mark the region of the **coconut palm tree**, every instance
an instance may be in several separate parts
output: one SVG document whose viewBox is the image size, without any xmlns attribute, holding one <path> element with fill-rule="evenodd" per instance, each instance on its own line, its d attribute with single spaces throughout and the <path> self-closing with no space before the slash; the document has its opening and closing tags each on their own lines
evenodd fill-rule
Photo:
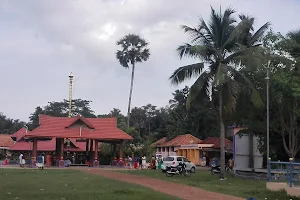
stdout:
<svg viewBox="0 0 300 200">
<path fill-rule="evenodd" d="M 128 128 L 130 125 L 130 111 L 132 95 L 133 85 L 134 79 L 135 67 L 136 63 L 140 62 L 147 61 L 150 55 L 150 51 L 148 47 L 148 44 L 145 39 L 141 38 L 139 35 L 131 34 L 127 34 L 117 42 L 117 46 L 121 46 L 121 50 L 117 50 L 116 57 L 122 66 L 128 69 L 130 64 L 132 67 L 131 81 L 129 97 L 128 108 L 128 115 L 127 122 Z"/>
<path fill-rule="evenodd" d="M 253 27 L 254 19 L 243 15 L 238 23 L 232 15 L 236 12 L 229 8 L 224 11 L 217 12 L 211 7 L 211 17 L 209 23 L 206 23 L 201 17 L 196 27 L 182 26 L 183 30 L 191 36 L 191 43 L 187 43 L 178 47 L 178 52 L 181 59 L 185 56 L 199 59 L 201 62 L 180 67 L 174 71 L 170 78 L 172 84 L 178 84 L 195 76 L 196 80 L 190 89 L 187 99 L 187 110 L 192 105 L 198 102 L 208 96 L 211 98 L 217 112 L 220 131 L 221 149 L 220 147 L 221 157 L 220 161 L 221 167 L 220 179 L 224 179 L 225 175 L 225 127 L 223 118 L 225 111 L 230 112 L 234 110 L 237 98 L 237 94 L 241 91 L 246 91 L 251 92 L 251 99 L 257 106 L 262 105 L 262 101 L 250 80 L 239 71 L 239 65 L 249 62 L 256 54 L 256 50 L 259 45 L 259 41 L 263 36 L 265 31 L 269 26 L 268 22 L 256 32 L 253 32 Z M 242 61 L 247 60 L 247 62 Z"/>
</svg>

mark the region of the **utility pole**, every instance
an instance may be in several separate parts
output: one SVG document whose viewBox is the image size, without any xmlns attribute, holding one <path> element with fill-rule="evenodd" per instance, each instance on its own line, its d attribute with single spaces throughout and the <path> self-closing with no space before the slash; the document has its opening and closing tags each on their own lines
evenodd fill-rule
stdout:
<svg viewBox="0 0 300 200">
<path fill-rule="evenodd" d="M 269 161 L 270 155 L 270 142 L 269 127 L 269 82 L 270 78 L 269 75 L 270 65 L 270 61 L 268 61 L 267 71 L 267 75 L 265 79 L 266 79 L 267 89 L 267 95 L 266 93 L 267 97 L 267 128 L 266 126 L 267 130 L 267 158 Z M 268 166 L 269 168 L 269 165 Z"/>
<path fill-rule="evenodd" d="M 74 76 L 72 75 L 72 71 L 69 76 L 69 113 L 68 117 L 72 117 L 72 92 L 73 82 L 73 78 Z"/>
</svg>

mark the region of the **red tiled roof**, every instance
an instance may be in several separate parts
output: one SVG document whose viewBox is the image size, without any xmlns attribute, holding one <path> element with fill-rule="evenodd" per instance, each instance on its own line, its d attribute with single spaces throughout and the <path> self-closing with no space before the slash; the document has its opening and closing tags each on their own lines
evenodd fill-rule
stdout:
<svg viewBox="0 0 300 200">
<path fill-rule="evenodd" d="M 56 138 L 52 138 L 51 140 L 42 141 L 38 141 L 37 144 L 37 150 L 40 151 L 55 151 L 56 147 Z M 24 141 L 20 141 L 11 146 L 10 151 L 31 151 L 33 147 L 33 146 L 32 142 Z M 86 150 L 86 142 L 76 142 L 76 139 L 70 139 L 72 143 L 73 143 L 75 147 L 65 148 L 64 147 L 64 151 L 70 151 L 75 152 L 73 151 L 80 152 L 85 152 Z M 94 151 L 94 146 L 93 149 Z M 100 143 L 99 144 L 100 146 Z"/>
<path fill-rule="evenodd" d="M 171 140 L 161 144 L 157 145 L 158 146 L 164 147 L 173 146 L 179 146 L 183 145 L 196 144 L 201 143 L 201 140 L 190 134 L 186 134 L 184 135 L 180 135 Z"/>
<path fill-rule="evenodd" d="M 14 142 L 11 137 L 11 135 L 7 134 L 0 134 L 0 148 L 7 148 L 11 147 L 14 143 Z"/>
<path fill-rule="evenodd" d="M 218 149 L 220 148 L 220 138 L 218 137 L 210 137 L 205 139 L 200 143 L 203 144 L 213 144 L 213 147 L 211 148 Z M 225 148 L 232 148 L 232 142 L 229 140 L 225 138 Z"/>
<path fill-rule="evenodd" d="M 13 137 L 11 138 L 16 138 L 16 141 L 18 141 L 24 137 L 26 133 L 26 128 L 24 127 L 22 128 L 13 134 L 9 136 Z"/>
<path fill-rule="evenodd" d="M 167 138 L 165 137 L 157 141 L 150 145 L 152 147 L 156 147 L 158 145 L 165 143 L 167 140 Z"/>
<path fill-rule="evenodd" d="M 47 137 L 70 138 L 83 138 L 105 140 L 132 140 L 133 138 L 129 135 L 121 130 L 117 128 L 117 118 L 85 118 L 81 116 L 81 120 L 88 126 L 92 126 L 96 128 L 92 129 L 85 127 L 80 128 L 79 126 L 66 128 L 68 126 L 73 123 L 76 118 L 62 117 L 53 117 L 44 115 L 40 115 L 40 126 L 32 131 L 25 136 L 28 137 Z"/>
<path fill-rule="evenodd" d="M 79 115 L 80 116 L 78 116 L 74 118 L 73 117 L 73 121 L 70 121 L 72 122 L 65 127 L 68 128 L 72 125 L 79 120 L 80 120 L 88 126 L 89 128 L 94 129 L 95 127 L 88 121 L 83 117 Z"/>
</svg>

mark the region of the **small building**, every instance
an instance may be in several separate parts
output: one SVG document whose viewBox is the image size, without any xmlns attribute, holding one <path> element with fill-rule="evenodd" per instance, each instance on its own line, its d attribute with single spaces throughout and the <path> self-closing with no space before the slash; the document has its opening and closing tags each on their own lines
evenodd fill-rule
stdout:
<svg viewBox="0 0 300 200">
<path fill-rule="evenodd" d="M 199 144 L 199 148 L 202 150 L 201 155 L 203 158 L 205 156 L 210 159 L 210 162 L 214 157 L 219 158 L 220 156 L 220 138 L 218 137 L 211 137 L 204 139 L 200 145 Z M 232 157 L 232 152 L 233 154 L 232 148 L 233 150 L 233 145 L 231 141 L 229 139 L 225 138 L 225 154 L 226 160 L 227 160 Z"/>
<path fill-rule="evenodd" d="M 180 147 L 183 145 L 186 145 L 197 144 L 201 142 L 201 140 L 197 138 L 190 134 L 186 134 L 184 135 L 180 135 L 168 141 L 167 142 L 167 138 L 165 137 L 157 141 L 150 146 L 157 148 L 156 149 L 156 154 L 160 154 L 164 157 L 170 156 L 183 155 L 183 153 L 186 158 L 187 156 L 188 152 L 182 149 L 181 151 Z M 188 158 L 190 159 L 193 157 L 189 156 Z"/>
<path fill-rule="evenodd" d="M 263 167 L 263 155 L 259 150 L 259 137 L 257 136 L 244 133 L 242 132 L 248 127 L 241 127 L 233 125 L 233 126 L 228 127 L 228 132 L 233 138 L 233 149 L 234 165 L 234 169 L 240 171 L 250 171 L 253 169 L 262 169 Z"/>
<path fill-rule="evenodd" d="M 217 137 L 211 137 L 204 140 L 203 141 L 190 134 L 186 134 L 184 135 L 180 135 L 168 141 L 167 142 L 167 138 L 163 138 L 155 142 L 151 146 L 156 148 L 156 154 L 161 154 L 165 157 L 170 156 L 183 156 L 187 158 L 195 164 L 200 165 L 202 161 L 202 157 L 206 156 L 210 159 L 220 156 L 220 139 Z M 232 143 L 229 139 L 225 139 L 225 146 L 227 154 L 232 154 Z"/>
<path fill-rule="evenodd" d="M 14 142 L 9 134 L 0 134 L 0 154 L 1 152 L 2 156 L 5 156 L 7 151 L 14 143 Z"/>
</svg>

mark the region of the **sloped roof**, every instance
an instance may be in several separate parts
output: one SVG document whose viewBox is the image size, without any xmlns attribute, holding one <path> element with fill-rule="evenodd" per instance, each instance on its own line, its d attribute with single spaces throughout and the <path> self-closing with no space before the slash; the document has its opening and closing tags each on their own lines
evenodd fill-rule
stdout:
<svg viewBox="0 0 300 200">
<path fill-rule="evenodd" d="M 89 128 L 94 129 L 95 127 L 87 120 L 83 117 L 79 115 L 80 116 L 78 116 L 72 119 L 74 120 L 70 122 L 72 123 L 70 123 L 65 127 L 68 128 L 72 125 L 79 120 L 86 124 Z"/>
<path fill-rule="evenodd" d="M 167 138 L 165 137 L 157 141 L 150 145 L 151 147 L 155 147 L 166 142 L 167 140 Z"/>
<path fill-rule="evenodd" d="M 14 142 L 11 137 L 11 135 L 7 134 L 0 134 L 0 148 L 7 148 L 11 147 L 14 143 Z"/>
<path fill-rule="evenodd" d="M 171 140 L 161 144 L 157 145 L 159 147 L 164 147 L 177 146 L 193 144 L 197 144 L 201 143 L 201 140 L 190 134 L 186 134 L 184 135 L 180 135 Z"/>
<path fill-rule="evenodd" d="M 10 134 L 11 138 L 16 138 L 16 141 L 22 140 L 21 139 L 25 136 L 26 132 L 26 128 L 24 127 L 18 130 L 18 131 L 11 135 Z"/>
<path fill-rule="evenodd" d="M 26 137 L 46 137 L 69 138 L 85 138 L 89 139 L 110 140 L 132 140 L 133 138 L 129 135 L 123 131 L 117 128 L 117 118 L 85 118 L 81 116 L 73 118 L 65 117 L 55 117 L 44 115 L 40 115 L 40 126 L 27 134 L 26 133 Z M 88 127 L 71 127 L 71 125 L 80 118 Z M 92 126 L 94 129 L 87 128 Z"/>
<path fill-rule="evenodd" d="M 218 137 L 210 137 L 205 139 L 200 143 L 203 144 L 213 144 L 212 148 L 217 149 L 221 148 L 220 147 L 220 138 Z M 225 148 L 232 148 L 232 142 L 229 140 L 225 138 Z"/>
<path fill-rule="evenodd" d="M 37 144 L 37 150 L 40 151 L 55 151 L 56 147 L 56 138 L 52 138 L 51 140 L 42 141 L 38 141 Z M 32 142 L 24 141 L 20 141 L 11 146 L 10 151 L 31 151 L 33 147 L 33 146 Z M 64 151 L 69 151 L 75 152 L 73 151 L 82 152 L 86 151 L 86 142 L 77 142 L 76 139 L 70 139 L 72 143 L 73 143 L 75 147 L 68 148 L 64 148 Z M 100 143 L 98 143 L 98 146 L 100 146 Z M 93 150 L 95 149 L 93 145 Z"/>
</svg>

